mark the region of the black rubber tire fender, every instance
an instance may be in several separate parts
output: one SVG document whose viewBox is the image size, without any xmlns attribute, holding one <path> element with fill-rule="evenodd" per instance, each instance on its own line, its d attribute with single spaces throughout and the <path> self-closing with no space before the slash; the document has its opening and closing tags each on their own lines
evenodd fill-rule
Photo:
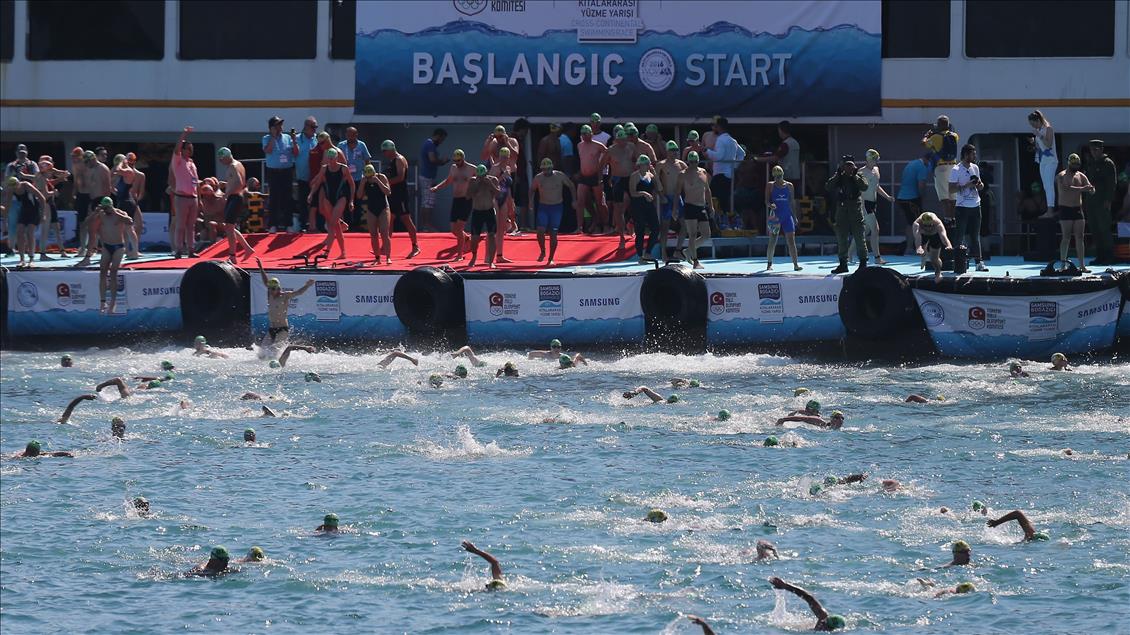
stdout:
<svg viewBox="0 0 1130 635">
<path fill-rule="evenodd" d="M 250 313 L 250 288 L 248 274 L 229 263 L 221 261 L 203 261 L 194 265 L 187 270 L 181 281 L 180 288 L 181 309 L 184 328 L 188 333 L 213 332 L 234 326 L 247 324 Z"/>
<path fill-rule="evenodd" d="M 402 275 L 394 287 L 394 307 L 398 318 L 412 334 L 437 334 L 448 328 L 462 325 L 465 321 L 465 310 L 462 286 L 458 280 L 441 269 L 427 266 L 414 269 Z"/>
<path fill-rule="evenodd" d="M 648 320 L 671 324 L 681 324 L 687 329 L 704 327 L 707 320 L 707 289 L 704 277 L 693 270 L 683 266 L 673 266 L 669 265 L 646 273 L 641 288 L 640 297 L 643 313 Z"/>
<path fill-rule="evenodd" d="M 920 322 L 917 305 L 906 278 L 894 270 L 883 267 L 867 267 L 845 278 L 838 302 L 840 316 L 848 333 L 869 340 L 883 340 Z"/>
</svg>

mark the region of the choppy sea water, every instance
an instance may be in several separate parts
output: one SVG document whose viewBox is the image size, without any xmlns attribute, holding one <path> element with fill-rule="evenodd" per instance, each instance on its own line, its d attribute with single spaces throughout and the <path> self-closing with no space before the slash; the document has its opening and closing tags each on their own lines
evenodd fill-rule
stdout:
<svg viewBox="0 0 1130 635">
<path fill-rule="evenodd" d="M 0 354 L 0 449 L 8 457 L 36 437 L 50 450 L 75 449 L 77 457 L 0 462 L 0 618 L 5 632 L 310 632 L 315 630 L 430 633 L 697 633 L 684 614 L 701 614 L 721 633 L 804 632 L 815 623 L 803 602 L 770 589 L 767 578 L 775 575 L 810 589 L 832 612 L 846 615 L 849 631 L 899 633 L 1125 632 L 1130 612 L 1130 492 L 1128 476 L 1130 364 L 1108 363 L 1052 374 L 1033 361 L 1031 380 L 1010 380 L 1000 365 L 950 364 L 898 367 L 841 365 L 771 356 L 598 356 L 588 367 L 565 371 L 515 353 L 487 353 L 488 366 L 434 390 L 426 378 L 456 366 L 445 354 L 423 355 L 419 368 L 401 362 L 381 371 L 376 354 L 295 353 L 286 369 L 270 370 L 249 351 L 232 350 L 233 360 L 193 359 L 186 350 L 76 352 L 76 368 L 59 369 L 57 353 Z M 120 400 L 113 388 L 79 407 L 69 425 L 53 423 L 69 400 L 107 377 L 155 373 L 162 358 L 175 363 L 177 378 L 165 388 Z M 269 557 L 218 580 L 180 578 L 218 543 L 238 557 L 257 544 Z M 812 397 L 848 415 L 843 431 L 775 427 L 773 420 Z M 1016 523 L 990 530 L 971 501 L 986 501 L 994 515 L 1021 508 L 1052 540 L 1025 544 Z M 459 549 L 467 539 L 500 558 L 510 589 L 484 593 L 487 564 Z M 684 398 L 678 405 L 652 405 L 620 394 L 641 384 Z M 812 481 L 866 471 L 868 481 L 809 495 Z M 943 569 L 955 538 L 972 544 L 973 566 Z M 344 534 L 327 539 L 312 532 L 327 511 L 339 514 Z M 237 400 L 247 389 L 263 393 L 281 418 L 258 419 L 259 404 Z M 753 547 L 759 538 L 775 542 L 782 559 L 757 564 Z M 141 519 L 128 508 L 132 496 L 148 497 L 155 517 Z M 973 581 L 976 593 L 935 599 L 935 591 Z M 517 359 L 523 377 L 495 380 L 493 369 Z M 125 441 L 111 439 L 108 420 L 118 414 L 129 424 Z M 698 378 L 705 387 L 673 391 L 666 383 L 673 376 Z M 910 392 L 946 398 L 924 406 L 901 402 Z M 655 506 L 671 518 L 658 526 L 642 519 Z M 886 494 L 878 482 L 898 478 L 904 489 Z M 797 447 L 762 447 L 769 433 Z M 242 430 L 256 428 L 258 444 L 243 444 Z M 713 419 L 721 407 L 735 413 L 726 423 Z M 307 370 L 321 373 L 322 384 L 303 381 Z"/>
</svg>

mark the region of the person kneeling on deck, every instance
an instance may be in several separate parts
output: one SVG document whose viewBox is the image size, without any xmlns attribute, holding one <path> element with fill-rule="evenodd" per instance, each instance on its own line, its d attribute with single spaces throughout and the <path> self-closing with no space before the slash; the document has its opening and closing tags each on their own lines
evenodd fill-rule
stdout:
<svg viewBox="0 0 1130 635">
<path fill-rule="evenodd" d="M 923 212 L 915 221 L 912 228 L 915 244 L 916 253 L 921 256 L 927 255 L 935 271 L 935 282 L 941 281 L 942 274 L 941 249 L 946 248 L 953 248 L 941 219 L 931 212 Z"/>
</svg>

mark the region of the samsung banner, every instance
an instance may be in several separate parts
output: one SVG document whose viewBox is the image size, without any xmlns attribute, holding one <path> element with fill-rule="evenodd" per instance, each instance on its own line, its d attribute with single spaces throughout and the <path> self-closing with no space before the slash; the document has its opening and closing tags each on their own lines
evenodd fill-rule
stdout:
<svg viewBox="0 0 1130 635">
<path fill-rule="evenodd" d="M 183 326 L 180 306 L 180 283 L 185 271 L 153 270 L 123 270 L 118 272 L 117 295 L 114 311 L 108 314 L 100 312 L 98 270 L 47 270 L 43 271 L 7 271 L 7 283 L 9 292 L 7 325 L 10 336 L 179 331 Z"/>
<path fill-rule="evenodd" d="M 501 112 L 576 120 L 595 110 L 615 117 L 689 119 L 721 114 L 731 117 L 866 116 L 880 114 L 881 8 L 880 0 L 735 2 L 718 0 L 393 0 L 357 3 L 355 113 L 368 115 L 468 117 L 497 117 Z"/>
<path fill-rule="evenodd" d="M 643 342 L 645 328 L 640 296 L 643 276 L 597 277 L 586 277 L 551 279 L 547 278 L 480 280 L 464 280 L 467 338 L 473 344 L 495 343 L 502 344 L 524 343 L 546 345 L 551 338 L 563 339 L 567 347 L 574 343 L 602 343 Z"/>
<path fill-rule="evenodd" d="M 755 344 L 778 342 L 835 341 L 843 338 L 845 330 L 838 311 L 838 300 L 842 285 L 842 277 L 767 276 L 763 277 L 706 277 L 708 308 L 707 341 L 712 344 L 738 343 Z"/>
<path fill-rule="evenodd" d="M 271 272 L 271 276 L 279 278 L 283 291 L 298 289 L 310 279 L 316 280 L 314 285 L 301 295 L 291 300 L 289 310 L 289 321 L 292 335 L 308 334 L 324 338 L 353 339 L 401 340 L 408 332 L 396 316 L 393 300 L 393 292 L 400 275 L 300 274 L 278 273 Z M 261 335 L 267 333 L 268 323 L 265 287 L 254 276 L 251 288 L 251 326 L 254 333 Z"/>
<path fill-rule="evenodd" d="M 1120 289 L 1115 288 L 1086 294 L 1046 296 L 997 296 L 963 295 L 914 290 L 914 294 L 927 327 L 939 352 L 946 356 L 996 358 L 1015 356 L 1031 359 L 1047 359 L 1053 352 L 1080 353 L 1113 346 L 1122 300 Z"/>
</svg>

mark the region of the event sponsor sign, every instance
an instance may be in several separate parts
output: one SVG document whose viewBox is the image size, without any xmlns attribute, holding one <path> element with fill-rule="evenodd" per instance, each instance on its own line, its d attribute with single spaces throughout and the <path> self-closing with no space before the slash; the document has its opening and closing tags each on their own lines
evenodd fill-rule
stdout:
<svg viewBox="0 0 1130 635">
<path fill-rule="evenodd" d="M 926 325 L 939 351 L 946 356 L 975 357 L 1023 356 L 1030 358 L 1044 358 L 1057 351 L 1072 353 L 1099 349 L 1113 344 L 1122 302 L 1120 289 L 1112 289 L 1082 294 L 1049 296 L 993 296 L 952 294 L 917 290 L 913 291 Z"/>
<path fill-rule="evenodd" d="M 393 0 L 357 3 L 355 112 L 359 114 L 496 117 L 500 111 L 573 118 L 591 111 L 684 119 L 723 113 L 730 117 L 864 116 L 880 114 L 881 4 L 878 0 L 738 3 L 721 0 Z"/>
<path fill-rule="evenodd" d="M 277 273 L 271 272 L 272 276 L 279 278 L 283 291 L 289 291 L 299 288 L 312 278 L 315 282 L 313 286 L 301 295 L 291 299 L 289 306 L 289 321 L 293 334 L 311 334 L 319 337 L 398 340 L 406 336 L 406 330 L 395 314 L 393 292 L 400 275 L 369 274 L 363 275 L 341 274 Z M 254 333 L 265 333 L 268 328 L 266 290 L 257 277 L 253 277 L 251 288 L 251 323 Z"/>
<path fill-rule="evenodd" d="M 844 336 L 844 328 L 838 312 L 838 301 L 842 283 L 842 277 L 806 277 L 788 276 L 724 277 L 707 277 L 708 307 L 707 339 L 711 343 L 765 343 L 789 341 L 839 340 Z"/>
<path fill-rule="evenodd" d="M 184 270 L 121 270 L 117 277 L 117 292 L 114 311 L 108 314 L 100 312 L 98 270 L 45 270 L 41 271 L 9 271 L 6 278 L 9 286 L 8 327 L 10 335 L 33 334 L 72 334 L 179 330 L 182 325 L 180 306 L 180 283 Z"/>
<path fill-rule="evenodd" d="M 570 278 L 541 278 L 484 280 L 470 279 L 464 281 L 464 292 L 468 339 L 473 343 L 536 343 L 556 337 L 574 343 L 641 341 L 644 335 L 644 318 L 639 296 L 643 276 L 621 276 L 611 277 L 594 276 Z"/>
</svg>

